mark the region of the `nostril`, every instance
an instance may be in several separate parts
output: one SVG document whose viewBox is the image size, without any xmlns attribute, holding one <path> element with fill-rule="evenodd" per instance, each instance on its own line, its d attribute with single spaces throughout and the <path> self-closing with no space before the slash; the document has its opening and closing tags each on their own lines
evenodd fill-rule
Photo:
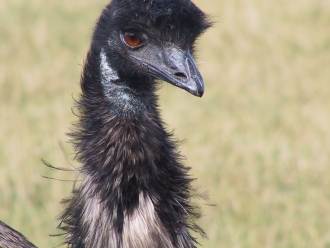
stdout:
<svg viewBox="0 0 330 248">
<path fill-rule="evenodd" d="M 187 79 L 187 78 L 186 74 L 185 74 L 181 72 L 177 72 L 173 74 L 176 76 L 182 78 Z"/>
</svg>

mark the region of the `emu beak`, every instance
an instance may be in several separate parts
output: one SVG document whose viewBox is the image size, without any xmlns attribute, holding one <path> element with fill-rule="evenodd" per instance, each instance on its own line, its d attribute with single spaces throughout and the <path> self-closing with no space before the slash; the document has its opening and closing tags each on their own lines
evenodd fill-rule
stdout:
<svg viewBox="0 0 330 248">
<path fill-rule="evenodd" d="M 203 79 L 189 50 L 183 51 L 173 45 L 168 46 L 161 49 L 155 46 L 153 47 L 149 47 L 148 51 L 143 55 L 138 58 L 134 56 L 134 58 L 143 63 L 147 67 L 150 74 L 155 77 L 183 89 L 196 96 L 201 97 L 204 92 L 204 84 Z"/>
<path fill-rule="evenodd" d="M 201 97 L 204 92 L 204 84 L 203 79 L 189 50 L 184 52 L 175 47 L 171 47 L 171 48 L 165 51 L 165 65 L 167 65 L 167 68 L 162 68 L 163 70 L 158 73 L 165 78 L 164 80 L 178 87 L 183 89 L 196 96 Z"/>
</svg>

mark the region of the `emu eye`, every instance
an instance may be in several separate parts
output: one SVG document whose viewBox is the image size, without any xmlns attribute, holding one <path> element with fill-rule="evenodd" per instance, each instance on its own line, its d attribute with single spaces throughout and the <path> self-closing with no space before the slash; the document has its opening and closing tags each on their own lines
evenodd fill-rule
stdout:
<svg viewBox="0 0 330 248">
<path fill-rule="evenodd" d="M 133 33 L 127 32 L 125 32 L 123 36 L 123 38 L 126 44 L 131 47 L 136 47 L 140 45 L 141 44 L 141 40 L 140 36 L 137 35 Z"/>
</svg>

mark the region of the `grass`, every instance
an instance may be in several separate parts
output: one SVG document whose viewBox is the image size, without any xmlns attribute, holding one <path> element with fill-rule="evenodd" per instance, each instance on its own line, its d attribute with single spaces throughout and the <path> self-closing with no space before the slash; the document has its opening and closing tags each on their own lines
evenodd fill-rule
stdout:
<svg viewBox="0 0 330 248">
<path fill-rule="evenodd" d="M 186 164 L 192 167 L 192 175 L 198 179 L 195 185 L 210 193 L 210 201 L 215 207 L 203 205 L 204 216 L 200 222 L 210 239 L 198 239 L 204 247 L 330 247 L 330 43 L 330 2 L 322 0 L 285 1 L 281 0 L 230 0 L 198 0 L 194 2 L 212 16 L 216 22 L 215 26 L 202 37 L 199 43 L 199 65 L 206 84 L 205 96 L 199 99 L 164 83 L 160 95 L 163 117 L 169 129 L 174 129 L 178 138 L 188 140 L 182 146 L 182 153 L 187 156 Z M 41 175 L 58 178 L 73 178 L 65 173 L 50 170 L 41 163 L 42 157 L 56 166 L 68 166 L 63 153 L 58 144 L 58 140 L 62 142 L 65 151 L 70 154 L 70 146 L 65 135 L 75 118 L 71 112 L 72 98 L 79 95 L 79 80 L 81 68 L 88 46 L 93 25 L 106 1 L 53 1 L 42 3 L 37 0 L 5 0 L 0 2 L 0 146 L 0 219 L 23 233 L 39 247 L 51 247 L 59 244 L 60 240 L 47 235 L 57 233 L 55 217 L 63 210 L 58 201 L 70 194 L 72 183 L 45 179 Z"/>
</svg>

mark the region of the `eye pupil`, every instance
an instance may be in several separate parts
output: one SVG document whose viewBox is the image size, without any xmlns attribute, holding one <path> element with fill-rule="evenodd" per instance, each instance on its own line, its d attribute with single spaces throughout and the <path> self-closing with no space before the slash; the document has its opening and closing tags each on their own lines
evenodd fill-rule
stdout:
<svg viewBox="0 0 330 248">
<path fill-rule="evenodd" d="M 141 38 L 137 35 L 133 33 L 127 32 L 125 32 L 124 35 L 124 40 L 126 44 L 132 47 L 135 47 L 140 45 L 141 43 Z"/>
</svg>

